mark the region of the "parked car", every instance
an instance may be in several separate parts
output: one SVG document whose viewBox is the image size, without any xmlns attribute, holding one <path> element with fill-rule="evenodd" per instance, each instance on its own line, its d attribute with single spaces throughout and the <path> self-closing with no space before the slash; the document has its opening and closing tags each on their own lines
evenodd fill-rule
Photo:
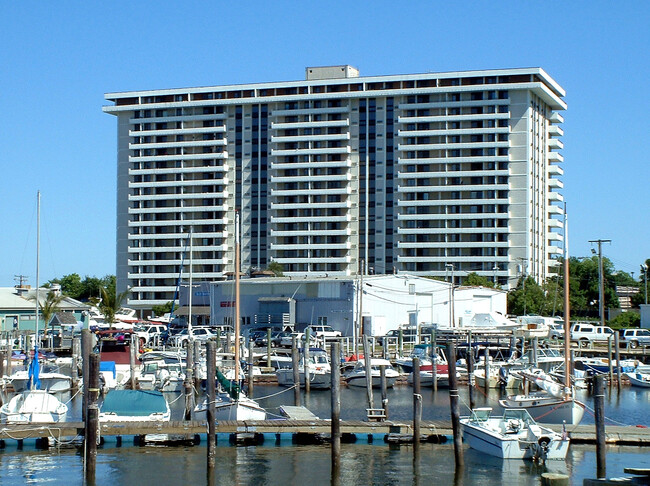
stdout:
<svg viewBox="0 0 650 486">
<path fill-rule="evenodd" d="M 571 340 L 578 342 L 580 346 L 585 346 L 595 342 L 608 342 L 609 336 L 613 336 L 613 330 L 606 326 L 598 326 L 586 323 L 574 323 L 571 328 Z"/>
<path fill-rule="evenodd" d="M 205 327 L 192 327 L 192 335 L 193 339 L 201 341 L 206 341 L 212 338 L 216 338 L 218 335 L 209 328 Z M 182 347 L 189 338 L 188 328 L 185 328 L 171 338 L 172 344 L 177 347 Z"/>
<path fill-rule="evenodd" d="M 306 337 L 305 333 L 299 332 L 291 333 L 287 336 L 282 337 L 280 341 L 280 346 L 285 347 L 291 347 L 293 340 L 293 336 L 297 336 L 298 346 L 304 346 L 305 344 Z M 310 335 L 310 346 L 318 345 L 318 341 L 317 337 Z"/>
<path fill-rule="evenodd" d="M 273 333 L 272 332 L 271 345 L 274 347 L 278 347 L 282 346 L 282 342 L 283 338 L 285 338 L 289 336 L 291 336 L 291 332 L 287 331 L 277 331 Z M 290 337 L 289 340 L 291 339 Z"/>
<path fill-rule="evenodd" d="M 317 337 L 326 339 L 331 338 L 337 338 L 342 336 L 341 331 L 335 330 L 329 325 L 311 325 L 306 327 L 310 330 L 310 334 Z"/>
<path fill-rule="evenodd" d="M 619 329 L 619 345 L 629 345 L 630 349 L 635 349 L 641 346 L 650 346 L 650 332 L 646 329 Z"/>
<path fill-rule="evenodd" d="M 400 329 L 394 329 L 389 331 L 385 336 L 378 338 L 379 344 L 383 346 L 385 341 L 390 343 L 397 342 L 400 333 Z M 402 343 L 416 343 L 417 339 L 417 329 L 402 329 Z M 386 338 L 391 338 L 388 342 L 386 339 Z"/>
<path fill-rule="evenodd" d="M 142 345 L 151 344 L 156 340 L 162 344 L 165 342 L 169 334 L 167 327 L 168 326 L 156 324 L 146 325 L 134 329 Z"/>
</svg>

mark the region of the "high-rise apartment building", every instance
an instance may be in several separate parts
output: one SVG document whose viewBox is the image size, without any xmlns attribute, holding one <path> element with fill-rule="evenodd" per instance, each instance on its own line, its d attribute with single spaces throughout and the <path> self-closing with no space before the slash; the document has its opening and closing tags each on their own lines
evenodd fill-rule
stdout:
<svg viewBox="0 0 650 486">
<path fill-rule="evenodd" d="M 181 272 L 186 280 L 191 259 L 193 280 L 216 280 L 233 271 L 235 209 L 242 215 L 242 270 L 266 267 L 272 260 L 281 264 L 286 275 L 353 275 L 363 272 L 379 274 L 397 272 L 454 278 L 457 283 L 473 271 L 509 288 L 523 273 L 544 280 L 562 251 L 563 232 L 561 130 L 564 91 L 543 69 L 535 68 L 362 77 L 350 66 L 307 68 L 304 81 L 109 93 L 104 111 L 118 117 L 117 288 L 132 287 L 130 305 L 145 307 L 172 300 Z M 193 236 L 191 257 L 186 240 L 191 228 Z"/>
</svg>

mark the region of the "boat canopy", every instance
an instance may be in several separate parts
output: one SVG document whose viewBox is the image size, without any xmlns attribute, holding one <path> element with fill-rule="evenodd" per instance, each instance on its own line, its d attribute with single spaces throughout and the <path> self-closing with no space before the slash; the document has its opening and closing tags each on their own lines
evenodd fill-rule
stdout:
<svg viewBox="0 0 650 486">
<path fill-rule="evenodd" d="M 119 416 L 148 416 L 155 413 L 165 413 L 167 410 L 167 404 L 163 394 L 157 391 L 133 390 L 112 390 L 107 394 L 101 407 L 102 413 L 113 413 Z"/>
</svg>

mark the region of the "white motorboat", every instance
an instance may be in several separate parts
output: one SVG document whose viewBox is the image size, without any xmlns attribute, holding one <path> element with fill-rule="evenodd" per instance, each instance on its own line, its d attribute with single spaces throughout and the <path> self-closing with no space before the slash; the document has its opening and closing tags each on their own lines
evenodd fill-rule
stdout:
<svg viewBox="0 0 650 486">
<path fill-rule="evenodd" d="M 501 406 L 508 409 L 526 409 L 535 421 L 542 423 L 576 425 L 580 423 L 584 414 L 585 405 L 573 398 L 572 392 L 540 369 L 525 371 L 524 369 L 519 372 L 523 378 L 532 382 L 545 391 L 523 395 L 510 396 L 499 401 Z"/>
<path fill-rule="evenodd" d="M 44 390 L 26 390 L 16 395 L 8 402 L 0 408 L 0 416 L 2 423 L 13 424 L 21 423 L 28 424 L 43 424 L 60 422 L 64 419 L 68 411 L 67 405 L 63 403 L 55 396 Z"/>
<path fill-rule="evenodd" d="M 40 384 L 41 382 L 40 388 L 48 392 L 53 393 L 69 391 L 72 385 L 72 378 L 64 374 L 56 372 L 41 372 L 39 375 Z M 11 384 L 16 392 L 21 392 L 29 389 L 29 381 L 30 379 L 28 370 L 18 370 L 8 377 L 7 378 L 7 382 Z"/>
<path fill-rule="evenodd" d="M 650 388 L 650 374 L 644 373 L 636 371 L 638 372 L 629 372 L 625 373 L 629 380 L 632 386 L 644 388 Z"/>
<path fill-rule="evenodd" d="M 307 373 L 311 389 L 329 389 L 331 386 L 331 367 L 327 353 L 323 349 L 317 348 L 310 348 L 309 362 L 307 366 Z M 276 376 L 278 380 L 278 384 L 282 386 L 294 386 L 293 367 L 289 368 L 281 368 L 276 370 Z M 299 367 L 299 376 L 301 387 L 305 387 L 305 371 L 304 360 L 305 356 L 303 351 L 301 355 Z"/>
<path fill-rule="evenodd" d="M 142 355 L 140 359 L 142 360 L 142 367 L 137 377 L 139 387 L 143 390 L 156 390 L 164 392 L 174 392 L 181 391 L 183 388 L 185 377 L 183 362 L 179 353 L 171 352 L 150 352 Z"/>
<path fill-rule="evenodd" d="M 413 370 L 413 359 L 418 358 L 421 366 L 432 363 L 431 352 L 431 344 L 415 344 L 413 349 L 410 355 L 405 357 L 397 357 L 394 361 L 395 363 L 395 367 L 405 373 L 411 373 Z M 442 362 L 447 363 L 445 358 L 439 354 L 437 358 L 439 363 Z"/>
<path fill-rule="evenodd" d="M 223 420 L 243 421 L 250 420 L 266 420 L 266 411 L 255 401 L 245 396 L 243 392 L 239 392 L 237 396 L 233 397 L 225 391 L 219 391 L 215 401 L 215 417 L 216 421 Z M 203 402 L 196 406 L 194 410 L 196 419 L 205 419 L 208 407 L 207 397 Z"/>
<path fill-rule="evenodd" d="M 569 439 L 566 433 L 559 434 L 548 428 L 538 425 L 526 410 L 505 410 L 503 417 L 491 417 L 492 408 L 478 408 L 473 410 L 471 416 L 461 419 L 464 441 L 468 443 L 471 448 L 487 454 L 505 459 L 564 460 L 567 454 L 569 445 Z"/>
<path fill-rule="evenodd" d="M 399 374 L 388 360 L 379 358 L 371 358 L 371 372 L 372 388 L 381 388 L 381 366 L 385 366 L 385 372 L 387 387 L 393 387 L 399 375 Z M 345 375 L 344 379 L 349 386 L 367 387 L 365 361 L 361 359 L 350 372 Z"/>
</svg>

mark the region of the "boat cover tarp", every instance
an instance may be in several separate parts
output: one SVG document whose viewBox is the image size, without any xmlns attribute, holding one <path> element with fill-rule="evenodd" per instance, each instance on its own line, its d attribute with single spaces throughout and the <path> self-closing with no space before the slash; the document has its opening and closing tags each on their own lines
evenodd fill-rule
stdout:
<svg viewBox="0 0 650 486">
<path fill-rule="evenodd" d="M 232 399 L 238 400 L 241 389 L 240 385 L 237 382 L 229 380 L 220 372 L 218 368 L 216 369 L 217 380 L 221 386 L 228 394 Z"/>
<path fill-rule="evenodd" d="M 114 379 L 116 376 L 116 363 L 113 361 L 101 361 L 100 364 L 100 372 L 111 372 Z"/>
<path fill-rule="evenodd" d="M 166 413 L 167 409 L 166 401 L 162 393 L 155 391 L 133 390 L 112 390 L 107 394 L 101 407 L 102 413 L 114 413 L 119 416 L 148 416 L 154 413 Z"/>
<path fill-rule="evenodd" d="M 38 346 L 35 346 L 34 351 L 34 357 L 31 361 L 29 366 L 28 375 L 28 389 L 34 389 L 39 390 L 41 385 L 39 377 L 40 373 Z"/>
</svg>

